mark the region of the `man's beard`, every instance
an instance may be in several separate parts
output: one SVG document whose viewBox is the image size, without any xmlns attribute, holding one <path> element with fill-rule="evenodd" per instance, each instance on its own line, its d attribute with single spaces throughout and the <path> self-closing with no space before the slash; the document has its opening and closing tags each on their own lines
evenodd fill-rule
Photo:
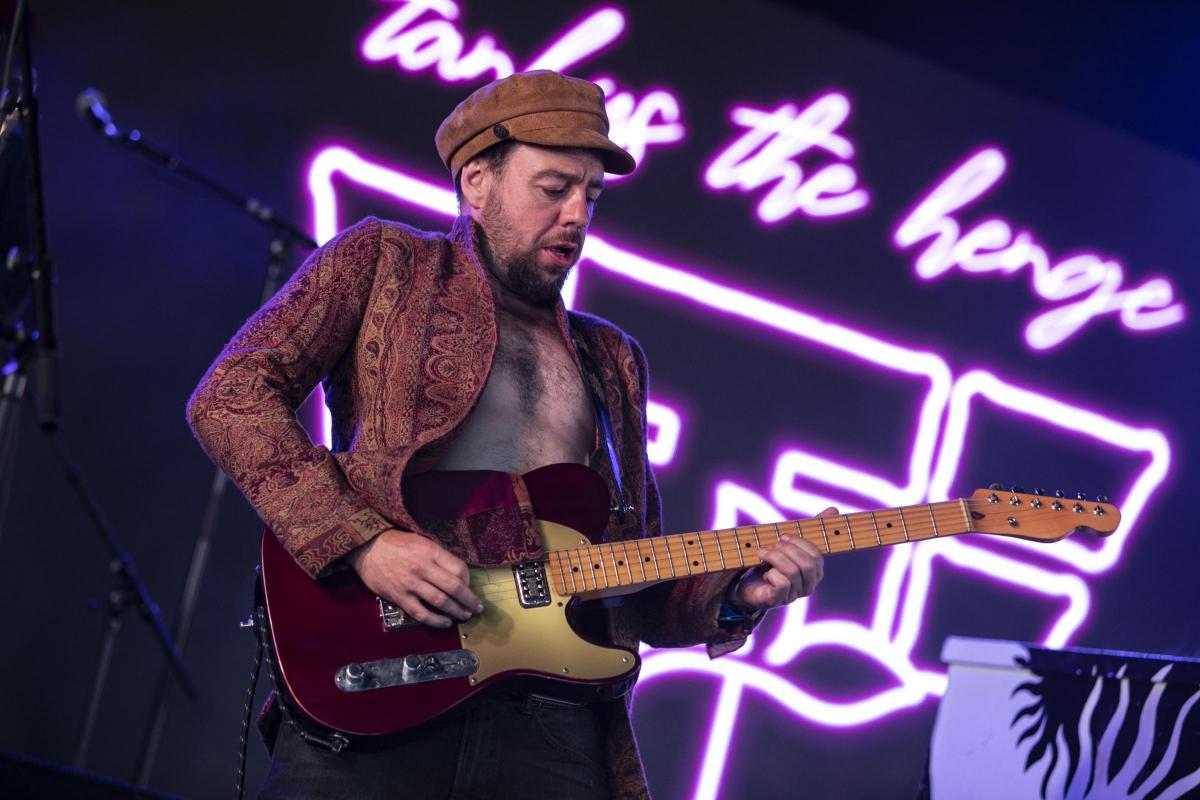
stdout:
<svg viewBox="0 0 1200 800">
<path fill-rule="evenodd" d="M 549 278 L 539 269 L 538 260 L 544 245 L 514 252 L 517 235 L 498 198 L 494 193 L 486 199 L 483 209 L 487 227 L 481 226 L 479 244 L 491 272 L 504 287 L 531 303 L 542 305 L 554 302 L 559 296 L 573 266 L 569 267 L 557 278 Z M 582 236 L 572 240 L 578 253 L 582 245 Z"/>
</svg>

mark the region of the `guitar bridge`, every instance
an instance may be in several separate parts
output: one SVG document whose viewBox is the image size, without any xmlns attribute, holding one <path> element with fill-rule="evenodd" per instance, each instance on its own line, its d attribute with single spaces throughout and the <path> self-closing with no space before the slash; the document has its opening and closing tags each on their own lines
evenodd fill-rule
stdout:
<svg viewBox="0 0 1200 800">
<path fill-rule="evenodd" d="M 512 567 L 513 572 L 518 591 L 519 602 L 522 607 L 528 608 L 550 605 L 551 599 L 547 582 L 544 562 L 523 562 Z"/>
<path fill-rule="evenodd" d="M 377 598 L 380 610 L 380 616 L 385 630 L 397 630 L 415 626 L 419 624 L 414 619 L 398 606 L 382 598 Z"/>
</svg>

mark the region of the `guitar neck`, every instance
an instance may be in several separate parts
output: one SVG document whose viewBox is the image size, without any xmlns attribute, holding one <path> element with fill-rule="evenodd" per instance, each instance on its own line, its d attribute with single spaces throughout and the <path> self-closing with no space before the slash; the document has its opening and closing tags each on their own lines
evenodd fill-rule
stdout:
<svg viewBox="0 0 1200 800">
<path fill-rule="evenodd" d="M 547 553 L 547 567 L 559 594 L 571 595 L 646 584 L 729 570 L 756 566 L 762 562 L 759 553 L 789 535 L 813 543 L 824 555 L 869 549 L 973 532 L 972 517 L 965 499 L 776 523 L 751 525 L 556 550 Z"/>
</svg>

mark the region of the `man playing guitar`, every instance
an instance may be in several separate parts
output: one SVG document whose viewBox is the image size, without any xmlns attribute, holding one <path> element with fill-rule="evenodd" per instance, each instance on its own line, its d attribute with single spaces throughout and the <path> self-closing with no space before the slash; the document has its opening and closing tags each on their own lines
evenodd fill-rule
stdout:
<svg viewBox="0 0 1200 800">
<path fill-rule="evenodd" d="M 603 541 L 632 542 L 660 535 L 658 495 L 645 453 L 646 366 L 639 346 L 609 322 L 564 310 L 559 290 L 580 255 L 606 173 L 629 174 L 634 160 L 607 137 L 608 123 L 600 87 L 545 70 L 504 78 L 474 92 L 441 124 L 435 142 L 459 192 L 461 215 L 447 235 L 369 218 L 351 227 L 313 254 L 275 298 L 245 324 L 207 372 L 188 405 L 189 422 L 205 450 L 233 478 L 301 568 L 318 582 L 352 568 L 365 587 L 420 625 L 447 630 L 484 611 L 469 569 L 513 564 L 546 554 L 533 523 L 540 500 L 522 477 L 553 464 L 591 465 L 602 476 L 613 503 Z M 261 797 L 513 797 L 539 790 L 554 798 L 644 797 L 647 791 L 629 725 L 628 699 L 580 703 L 529 692 L 504 692 L 393 736 L 352 739 L 344 750 L 328 753 L 299 733 L 306 725 L 293 710 L 273 732 L 272 767 Z M 761 567 L 698 575 L 590 605 L 592 633 L 620 645 L 687 646 L 704 642 L 713 656 L 739 647 L 762 611 L 810 594 L 822 577 L 822 554 L 811 542 L 787 536 L 761 551 Z M 295 420 L 294 409 L 322 377 L 334 422 L 333 451 L 313 445 Z"/>
</svg>

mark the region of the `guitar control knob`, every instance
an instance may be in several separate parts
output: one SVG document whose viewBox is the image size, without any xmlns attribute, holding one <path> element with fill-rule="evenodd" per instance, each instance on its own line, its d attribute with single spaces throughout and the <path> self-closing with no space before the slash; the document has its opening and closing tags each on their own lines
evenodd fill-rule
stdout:
<svg viewBox="0 0 1200 800">
<path fill-rule="evenodd" d="M 425 670 L 425 660 L 421 655 L 407 655 L 403 660 L 402 673 L 405 678 L 408 678 L 420 676 Z"/>
</svg>

